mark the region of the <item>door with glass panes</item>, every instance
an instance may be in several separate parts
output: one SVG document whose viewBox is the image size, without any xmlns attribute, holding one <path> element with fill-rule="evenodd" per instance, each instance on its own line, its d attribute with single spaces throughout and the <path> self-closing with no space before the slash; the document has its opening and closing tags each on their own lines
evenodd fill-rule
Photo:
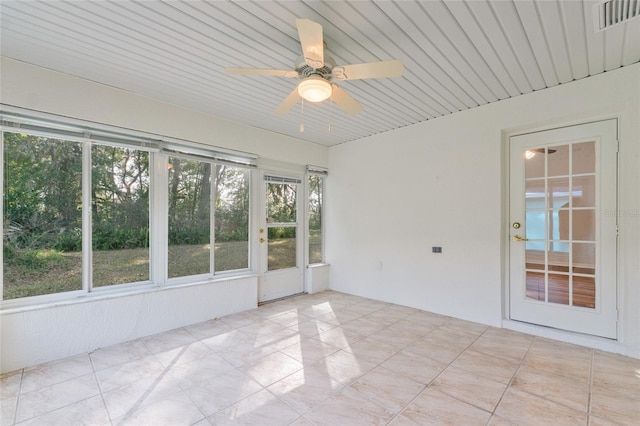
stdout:
<svg viewBox="0 0 640 426">
<path fill-rule="evenodd" d="M 303 187 L 301 177 L 284 176 L 265 172 L 262 176 L 262 198 L 260 216 L 260 227 L 257 234 L 260 247 L 260 255 L 262 272 L 259 287 L 259 303 L 301 293 L 303 289 L 303 246 L 302 221 L 303 216 L 302 205 L 302 195 Z"/>
<path fill-rule="evenodd" d="M 617 143 L 617 120 L 607 120 L 510 137 L 510 318 L 517 320 L 560 329 L 616 339 L 617 318 L 616 303 L 616 255 L 617 233 L 616 205 Z"/>
</svg>

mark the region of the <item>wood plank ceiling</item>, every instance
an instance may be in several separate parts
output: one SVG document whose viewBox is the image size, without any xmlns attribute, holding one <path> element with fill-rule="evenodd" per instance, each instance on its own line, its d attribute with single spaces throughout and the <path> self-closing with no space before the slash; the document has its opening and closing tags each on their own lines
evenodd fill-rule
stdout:
<svg viewBox="0 0 640 426">
<path fill-rule="evenodd" d="M 0 1 L 1 55 L 224 118 L 329 146 L 356 139 L 609 71 L 640 61 L 640 17 L 602 31 L 593 31 L 592 8 L 599 1 L 579 0 L 285 1 Z M 401 78 L 345 81 L 339 84 L 364 106 L 364 111 L 352 117 L 330 103 L 298 105 L 282 117 L 272 113 L 296 85 L 297 80 L 277 77 L 226 75 L 225 67 L 247 67 L 292 69 L 301 53 L 294 19 L 308 18 L 321 24 L 329 53 L 339 65 L 394 59 L 402 60 L 406 68 Z M 640 0 L 628 0 L 631 8 Z M 304 132 L 300 132 L 300 122 L 304 122 Z"/>
</svg>

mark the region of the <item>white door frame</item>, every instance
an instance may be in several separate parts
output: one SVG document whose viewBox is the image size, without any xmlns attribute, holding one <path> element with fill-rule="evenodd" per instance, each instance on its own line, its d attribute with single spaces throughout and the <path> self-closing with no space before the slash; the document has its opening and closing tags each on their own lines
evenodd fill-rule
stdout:
<svg viewBox="0 0 640 426">
<path fill-rule="evenodd" d="M 306 212 L 304 200 L 305 194 L 305 185 L 304 174 L 266 170 L 260 170 L 258 174 L 258 212 L 257 229 L 254 230 L 259 248 L 259 271 L 258 302 L 261 303 L 304 292 L 304 272 L 305 268 L 304 249 L 305 242 Z M 296 267 L 272 271 L 268 271 L 268 229 L 272 224 L 267 224 L 266 199 L 267 182 L 264 176 L 275 176 L 297 181 L 296 204 Z"/>
<path fill-rule="evenodd" d="M 510 195 L 513 189 L 513 185 L 522 185 L 522 182 L 514 182 L 511 174 L 514 155 L 520 155 L 520 153 L 514 153 L 512 138 L 521 136 L 541 134 L 553 135 L 554 139 L 550 139 L 551 143 L 563 144 L 563 140 L 569 141 L 583 138 L 571 136 L 571 132 L 577 128 L 588 127 L 593 131 L 599 126 L 608 126 L 613 129 L 614 140 L 608 142 L 615 144 L 614 157 L 604 159 L 613 169 L 612 174 L 617 180 L 617 118 L 596 121 L 579 123 L 560 127 L 508 134 L 505 139 L 506 147 L 505 163 L 507 172 L 505 178 L 507 183 L 505 197 L 506 215 L 507 221 L 504 235 L 509 239 L 505 241 L 505 319 L 509 320 L 522 321 L 536 325 L 554 327 L 553 320 L 548 319 L 532 321 L 528 318 L 517 318 L 512 305 L 514 279 L 511 275 L 513 271 L 513 262 L 524 261 L 523 255 L 518 260 L 517 248 L 518 244 L 522 247 L 523 243 L 514 243 L 511 238 L 516 234 L 521 235 L 524 230 L 517 230 L 512 228 L 512 222 L 523 219 L 514 218 L 513 205 Z M 609 324 L 597 329 L 588 327 L 576 330 L 561 327 L 557 329 L 614 339 L 617 337 L 617 284 L 605 298 L 603 307 L 608 311 L 604 313 L 614 320 L 613 325 Z M 599 200 L 597 220 L 603 228 L 603 232 L 617 232 L 617 220 L 616 215 L 604 217 L 605 211 L 615 211 L 617 203 L 617 190 L 609 192 L 607 201 Z M 613 275 L 613 279 L 617 282 L 617 259 L 611 265 L 607 265 L 607 273 Z M 601 314 L 600 308 L 592 311 L 594 317 Z M 614 241 L 612 250 L 617 252 L 617 241 Z M 597 269 L 601 274 L 603 265 L 597 264 Z M 602 151 L 598 149 L 597 156 L 602 157 Z M 566 309 L 560 305 L 559 309 Z"/>
</svg>

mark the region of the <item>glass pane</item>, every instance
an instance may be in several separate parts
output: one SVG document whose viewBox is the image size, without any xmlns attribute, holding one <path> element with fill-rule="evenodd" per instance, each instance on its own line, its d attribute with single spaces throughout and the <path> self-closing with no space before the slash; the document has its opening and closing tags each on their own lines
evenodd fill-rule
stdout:
<svg viewBox="0 0 640 426">
<path fill-rule="evenodd" d="M 297 222 L 296 207 L 297 184 L 273 183 L 267 183 L 267 223 L 293 223 Z"/>
<path fill-rule="evenodd" d="M 218 272 L 249 268 L 249 206 L 250 170 L 224 165 L 216 165 L 215 232 L 215 242 L 214 265 L 215 272 Z"/>
<path fill-rule="evenodd" d="M 322 249 L 322 219 L 323 197 L 323 178 L 319 176 L 309 176 L 309 183 L 309 263 L 311 264 L 323 262 Z"/>
<path fill-rule="evenodd" d="M 548 203 L 549 207 L 554 208 L 568 208 L 570 203 L 570 190 L 569 188 L 570 184 L 570 180 L 567 176 L 562 178 L 556 178 L 548 179 L 548 196 L 549 198 Z"/>
<path fill-rule="evenodd" d="M 572 211 L 573 219 L 572 230 L 573 232 L 572 239 L 582 241 L 595 241 L 595 210 L 591 209 L 583 210 L 574 210 Z"/>
<path fill-rule="evenodd" d="M 544 245 L 541 250 L 531 249 L 527 248 L 525 252 L 525 257 L 526 269 L 545 270 L 545 256 Z"/>
<path fill-rule="evenodd" d="M 561 210 L 551 210 L 551 233 L 550 237 L 557 240 L 568 240 L 570 237 L 570 223 L 569 219 L 570 215 L 570 210 L 566 209 Z"/>
<path fill-rule="evenodd" d="M 82 289 L 82 145 L 75 142 L 4 132 L 4 185 L 3 192 L 4 220 L 3 227 L 4 237 L 3 254 L 3 300 L 77 290 Z"/>
<path fill-rule="evenodd" d="M 545 179 L 535 179 L 533 180 L 525 180 L 525 209 L 545 209 Z"/>
<path fill-rule="evenodd" d="M 550 273 L 548 275 L 548 302 L 553 303 L 568 305 L 569 303 L 569 282 L 570 278 L 569 275 L 554 274 Z"/>
<path fill-rule="evenodd" d="M 94 145 L 92 149 L 92 235 L 93 257 L 93 286 L 97 287 L 149 280 L 149 153 L 133 149 Z"/>
<path fill-rule="evenodd" d="M 573 306 L 577 306 L 589 308 L 595 308 L 595 277 L 591 276 L 577 276 L 573 275 Z"/>
<path fill-rule="evenodd" d="M 547 176 L 564 176 L 569 175 L 569 145 L 565 145 L 561 146 L 556 146 L 547 148 Z"/>
<path fill-rule="evenodd" d="M 581 176 L 573 177 L 573 188 L 572 192 L 573 200 L 573 207 L 595 207 L 596 181 L 595 176 L 591 175 Z"/>
<path fill-rule="evenodd" d="M 540 149 L 530 149 L 524 152 L 523 155 L 525 159 L 525 178 L 541 178 L 545 176 L 545 159 L 544 148 Z"/>
<path fill-rule="evenodd" d="M 586 142 L 582 143 L 574 144 L 572 148 L 573 154 L 573 174 L 591 173 L 595 173 L 595 142 Z"/>
<path fill-rule="evenodd" d="M 531 299 L 535 300 L 544 301 L 545 299 L 545 274 L 543 273 L 527 271 L 526 274 L 526 295 L 527 299 Z"/>
<path fill-rule="evenodd" d="M 177 158 L 169 158 L 168 198 L 168 278 L 210 273 L 210 218 L 211 164 L 202 162 Z"/>
<path fill-rule="evenodd" d="M 594 243 L 572 243 L 573 265 L 573 273 L 590 274 L 594 274 L 595 276 L 596 247 Z"/>
<path fill-rule="evenodd" d="M 540 211 L 536 210 L 526 211 L 526 239 L 534 239 L 545 240 L 546 234 L 546 224 L 547 212 L 543 210 Z"/>
<path fill-rule="evenodd" d="M 268 270 L 271 271 L 280 269 L 297 267 L 296 256 L 296 227 L 278 227 L 278 228 L 268 228 Z"/>
</svg>

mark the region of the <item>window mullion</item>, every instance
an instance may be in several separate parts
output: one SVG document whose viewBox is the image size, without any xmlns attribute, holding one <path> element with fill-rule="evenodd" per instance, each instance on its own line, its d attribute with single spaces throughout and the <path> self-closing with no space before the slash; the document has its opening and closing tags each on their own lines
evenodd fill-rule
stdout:
<svg viewBox="0 0 640 426">
<path fill-rule="evenodd" d="M 86 292 L 90 292 L 93 286 L 93 269 L 92 234 L 92 202 L 91 198 L 92 178 L 92 172 L 91 145 L 89 141 L 85 141 L 82 145 L 82 289 Z"/>
<path fill-rule="evenodd" d="M 168 277 L 168 170 L 168 156 L 157 153 L 152 153 L 150 158 L 151 168 L 153 172 L 152 178 L 150 182 L 150 242 L 150 265 L 151 281 L 157 285 L 162 285 L 166 284 Z"/>
</svg>

